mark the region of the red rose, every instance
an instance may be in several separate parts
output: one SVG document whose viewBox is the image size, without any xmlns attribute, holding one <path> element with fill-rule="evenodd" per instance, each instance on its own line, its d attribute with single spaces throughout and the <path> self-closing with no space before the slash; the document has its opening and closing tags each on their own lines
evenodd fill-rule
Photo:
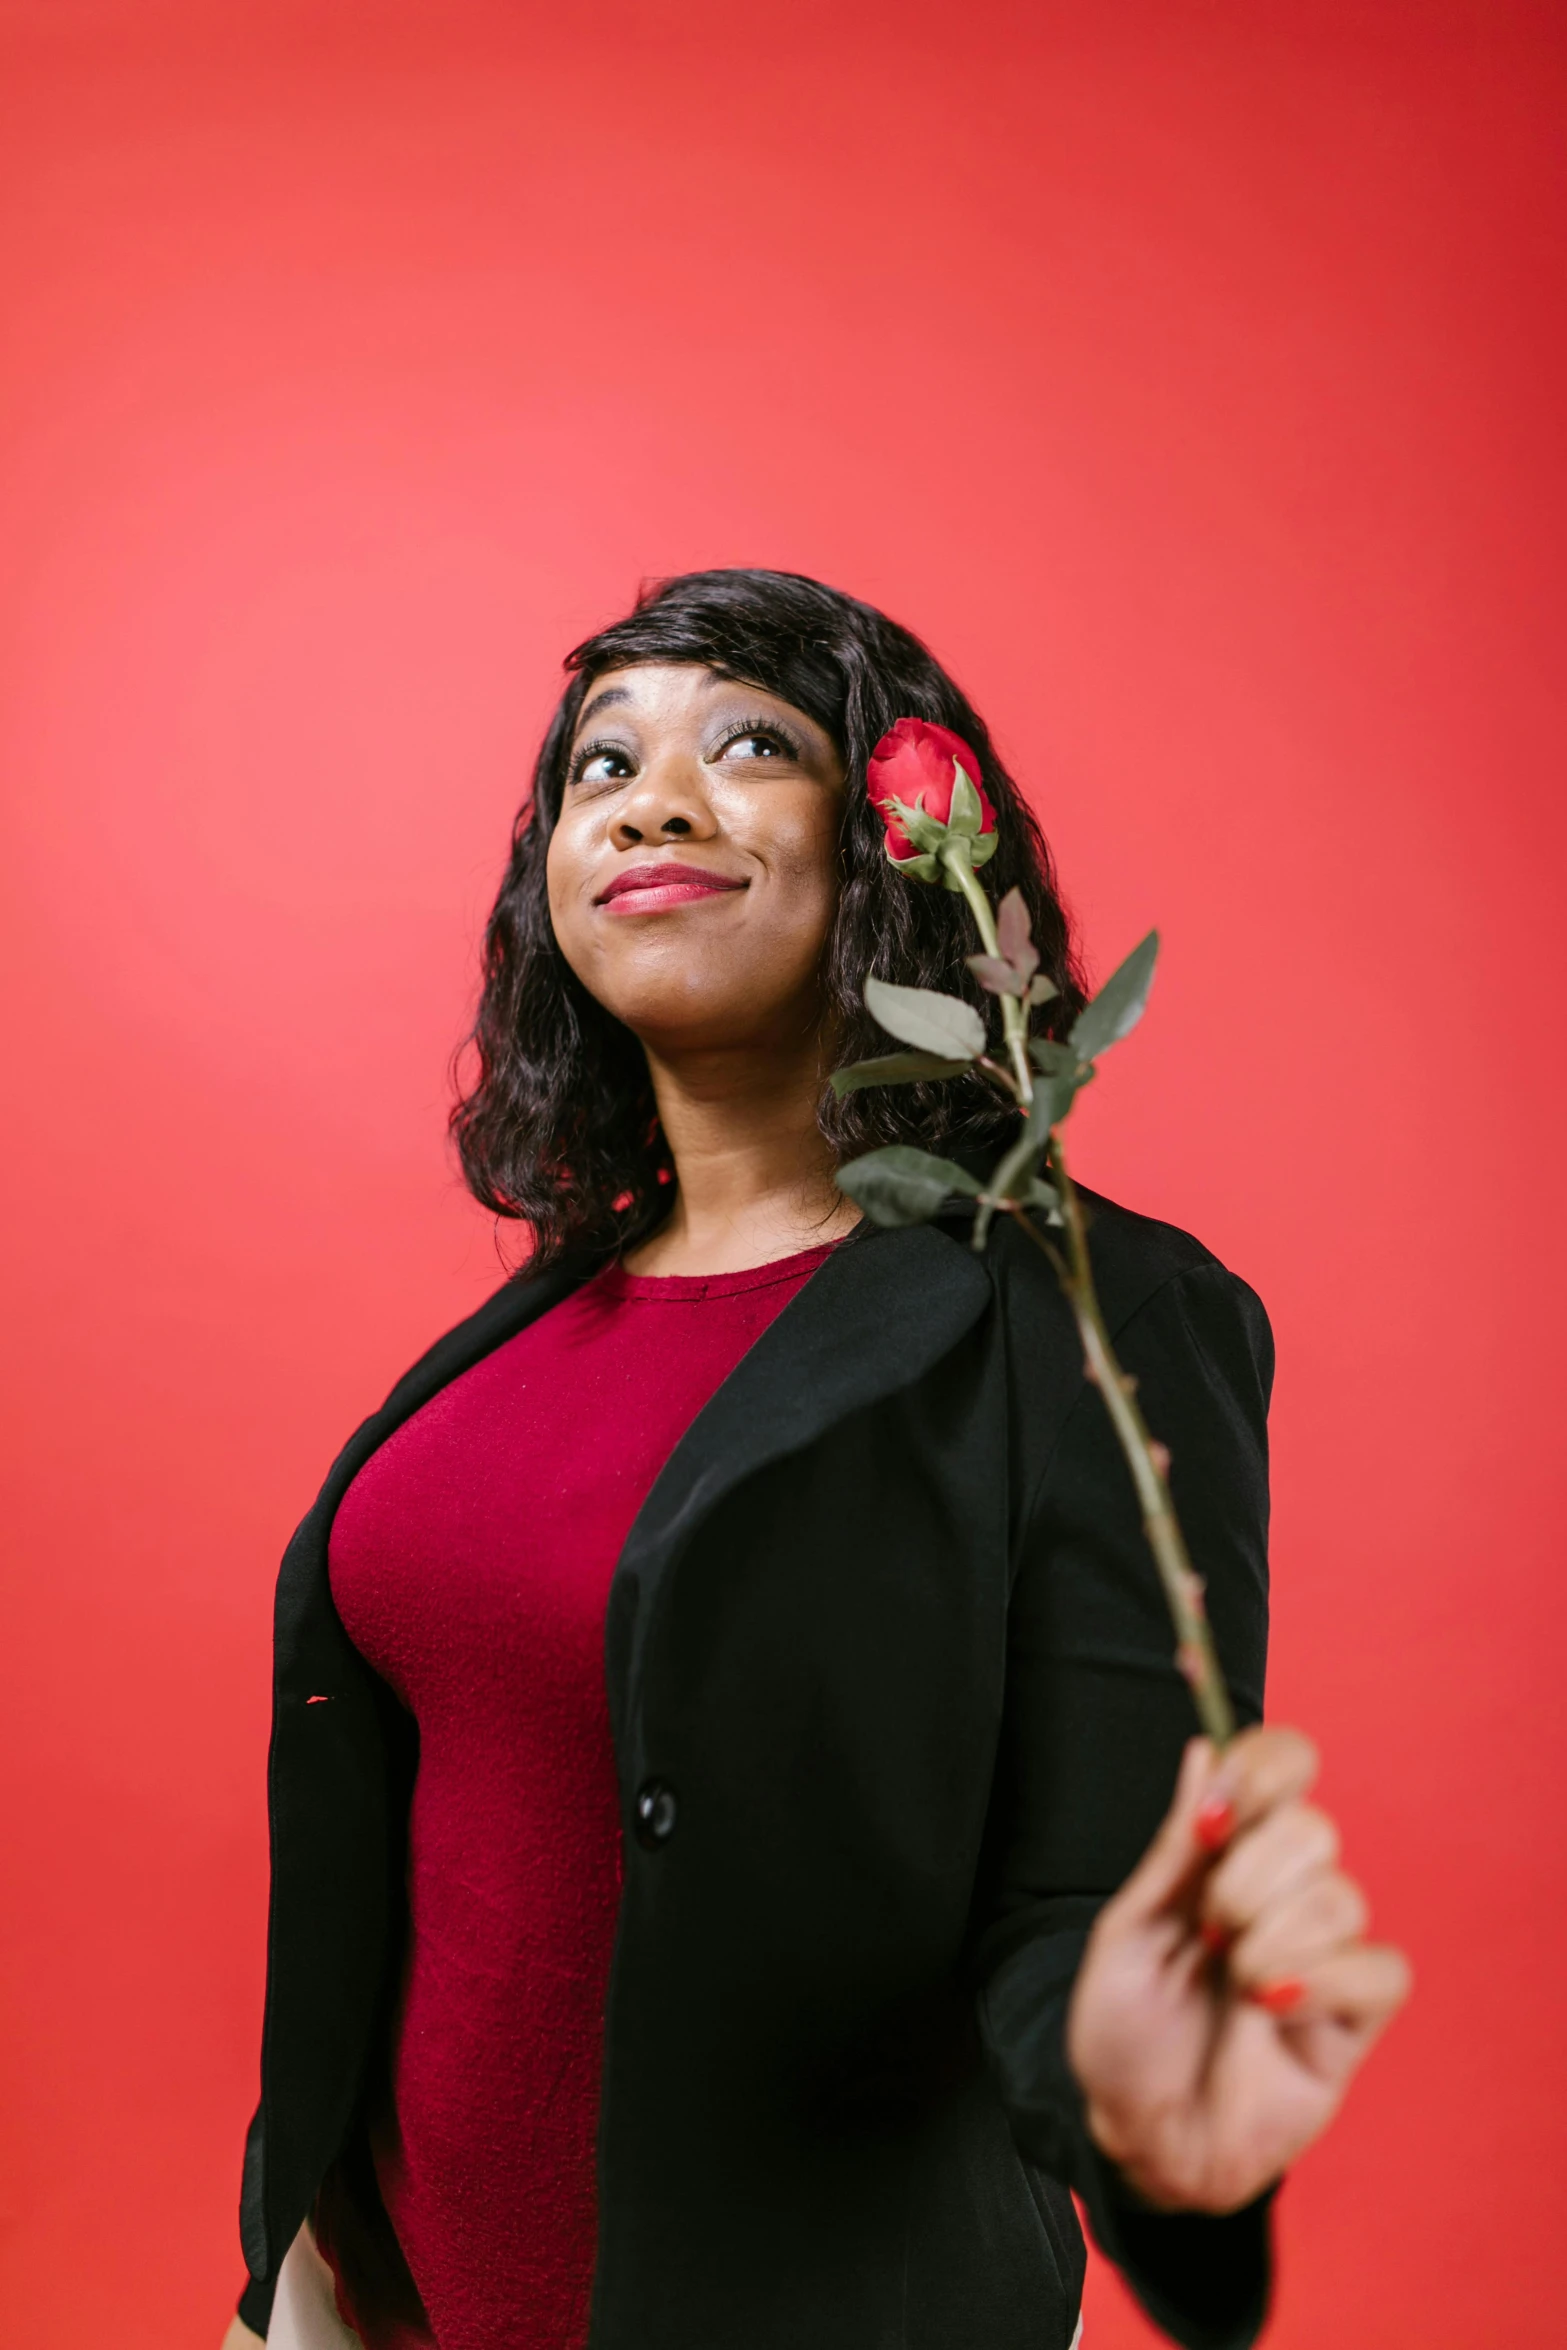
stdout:
<svg viewBox="0 0 1567 2350">
<path fill-rule="evenodd" d="M 910 863 L 922 854 L 907 834 L 895 803 L 922 810 L 929 819 L 942 824 L 948 823 L 956 780 L 955 760 L 962 766 L 978 797 L 982 814 L 978 838 L 994 835 L 998 818 L 981 785 L 979 761 L 971 749 L 959 736 L 941 725 L 908 717 L 899 719 L 877 743 L 868 767 L 868 791 L 886 827 L 888 856 L 896 863 Z"/>
</svg>

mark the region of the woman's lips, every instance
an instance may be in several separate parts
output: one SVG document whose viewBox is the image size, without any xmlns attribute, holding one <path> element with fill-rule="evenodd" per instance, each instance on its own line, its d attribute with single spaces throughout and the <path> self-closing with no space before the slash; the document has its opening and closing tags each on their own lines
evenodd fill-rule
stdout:
<svg viewBox="0 0 1567 2350">
<path fill-rule="evenodd" d="M 672 863 L 657 863 L 631 867 L 616 875 L 595 901 L 600 908 L 615 915 L 649 914 L 744 889 L 747 882 L 694 866 Z"/>
</svg>

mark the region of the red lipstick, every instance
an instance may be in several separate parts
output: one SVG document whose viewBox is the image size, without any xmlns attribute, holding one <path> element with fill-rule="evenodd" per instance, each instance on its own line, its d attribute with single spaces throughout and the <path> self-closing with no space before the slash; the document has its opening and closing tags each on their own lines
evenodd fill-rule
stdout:
<svg viewBox="0 0 1567 2350">
<path fill-rule="evenodd" d="M 616 874 L 594 903 L 616 914 L 642 914 L 662 911 L 746 888 L 746 882 L 697 866 L 669 861 L 660 861 L 631 866 Z"/>
</svg>

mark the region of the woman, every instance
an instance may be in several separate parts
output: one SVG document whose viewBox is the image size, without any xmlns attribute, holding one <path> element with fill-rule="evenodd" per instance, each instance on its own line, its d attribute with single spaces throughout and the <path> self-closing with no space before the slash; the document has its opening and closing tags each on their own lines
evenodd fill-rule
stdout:
<svg viewBox="0 0 1567 2350">
<path fill-rule="evenodd" d="M 239 2327 L 290 2342 L 307 2338 L 314 2277 L 373 2350 L 1051 2350 L 1074 2337 L 1084 2260 L 1069 2187 L 1149 2310 L 1183 2343 L 1249 2343 L 1266 2306 L 1268 2197 L 1290 2158 L 1322 2130 L 1406 1986 L 1399 1955 L 1370 1946 L 1298 1733 L 1250 1727 L 1221 1759 L 1192 1730 L 1129 1480 L 1046 1266 L 1008 1229 L 976 1258 L 961 1222 L 893 1232 L 859 1225 L 833 1170 L 866 1146 L 907 1139 L 989 1166 L 1002 1113 L 979 1081 L 830 1096 L 828 1070 L 885 1045 L 860 1005 L 865 973 L 971 992 L 962 902 L 893 872 L 864 786 L 870 749 L 900 715 L 942 722 L 972 745 L 1001 834 L 985 883 L 1023 889 L 1064 1023 L 1083 1000 L 1045 846 L 975 712 L 920 644 L 875 612 L 805 578 L 734 570 L 672 580 L 573 655 L 488 934 L 475 1078 L 455 1125 L 474 1192 L 532 1229 L 528 1267 L 421 1361 L 349 1443 L 283 1562 L 270 1780 L 273 1880 L 261 2105 L 247 2146 L 241 2232 L 251 2273 Z M 1160 1437 L 1241 1713 L 1260 1715 L 1265 1638 L 1267 1320 L 1253 1295 L 1187 1235 L 1097 1201 L 1093 1250 L 1105 1310 Z"/>
</svg>

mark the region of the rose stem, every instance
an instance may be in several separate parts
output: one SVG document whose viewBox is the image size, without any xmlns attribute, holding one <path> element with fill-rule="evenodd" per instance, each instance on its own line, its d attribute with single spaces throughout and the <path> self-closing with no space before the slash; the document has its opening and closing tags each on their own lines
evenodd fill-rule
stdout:
<svg viewBox="0 0 1567 2350">
<path fill-rule="evenodd" d="M 998 934 L 990 903 L 973 870 L 967 837 L 950 834 L 939 851 L 940 861 L 957 882 L 975 918 L 986 953 L 1001 960 Z M 1026 1049 L 1026 1025 L 1022 1001 L 1012 994 L 1003 994 L 1000 999 L 1005 1040 L 1016 1076 L 1016 1091 L 1025 1111 L 1033 1099 L 1032 1077 Z"/>
<path fill-rule="evenodd" d="M 1202 1728 L 1221 1751 L 1235 1734 L 1236 1722 L 1207 1621 L 1202 1580 L 1193 1569 L 1173 1506 L 1167 1477 L 1168 1453 L 1150 1434 L 1136 1400 L 1135 1383 L 1121 1368 L 1111 1344 L 1094 1285 L 1081 1205 L 1067 1169 L 1058 1132 L 1050 1138 L 1050 1172 L 1057 1188 L 1068 1253 L 1065 1257 L 1035 1224 L 1020 1202 L 1007 1203 L 1016 1221 L 1051 1261 L 1073 1312 L 1084 1347 L 1086 1375 L 1101 1391 L 1136 1488 L 1145 1530 L 1178 1636 L 1177 1664 L 1190 1685 Z"/>
<path fill-rule="evenodd" d="M 1099 1306 L 1080 1202 L 1068 1172 L 1058 1132 L 1050 1135 L 1050 1166 L 1056 1182 L 1069 1253 L 1066 1257 L 1041 1233 L 1020 1201 L 1000 1201 L 1051 1262 L 1075 1318 L 1084 1348 L 1086 1376 L 1101 1390 L 1137 1492 L 1146 1537 L 1153 1554 L 1177 1636 L 1177 1664 L 1189 1684 L 1203 1730 L 1221 1751 L 1235 1734 L 1236 1723 L 1206 1617 L 1203 1582 L 1192 1567 L 1168 1487 L 1168 1452 L 1151 1436 L 1135 1398 L 1135 1382 L 1120 1368 Z M 991 904 L 973 869 L 966 837 L 950 835 L 939 852 L 941 863 L 958 884 L 974 916 L 986 952 L 1000 959 L 999 941 Z M 1006 1042 L 1016 1075 L 1015 1089 L 1025 1113 L 1033 1098 L 1024 1006 L 1018 997 L 1000 997 Z"/>
</svg>

